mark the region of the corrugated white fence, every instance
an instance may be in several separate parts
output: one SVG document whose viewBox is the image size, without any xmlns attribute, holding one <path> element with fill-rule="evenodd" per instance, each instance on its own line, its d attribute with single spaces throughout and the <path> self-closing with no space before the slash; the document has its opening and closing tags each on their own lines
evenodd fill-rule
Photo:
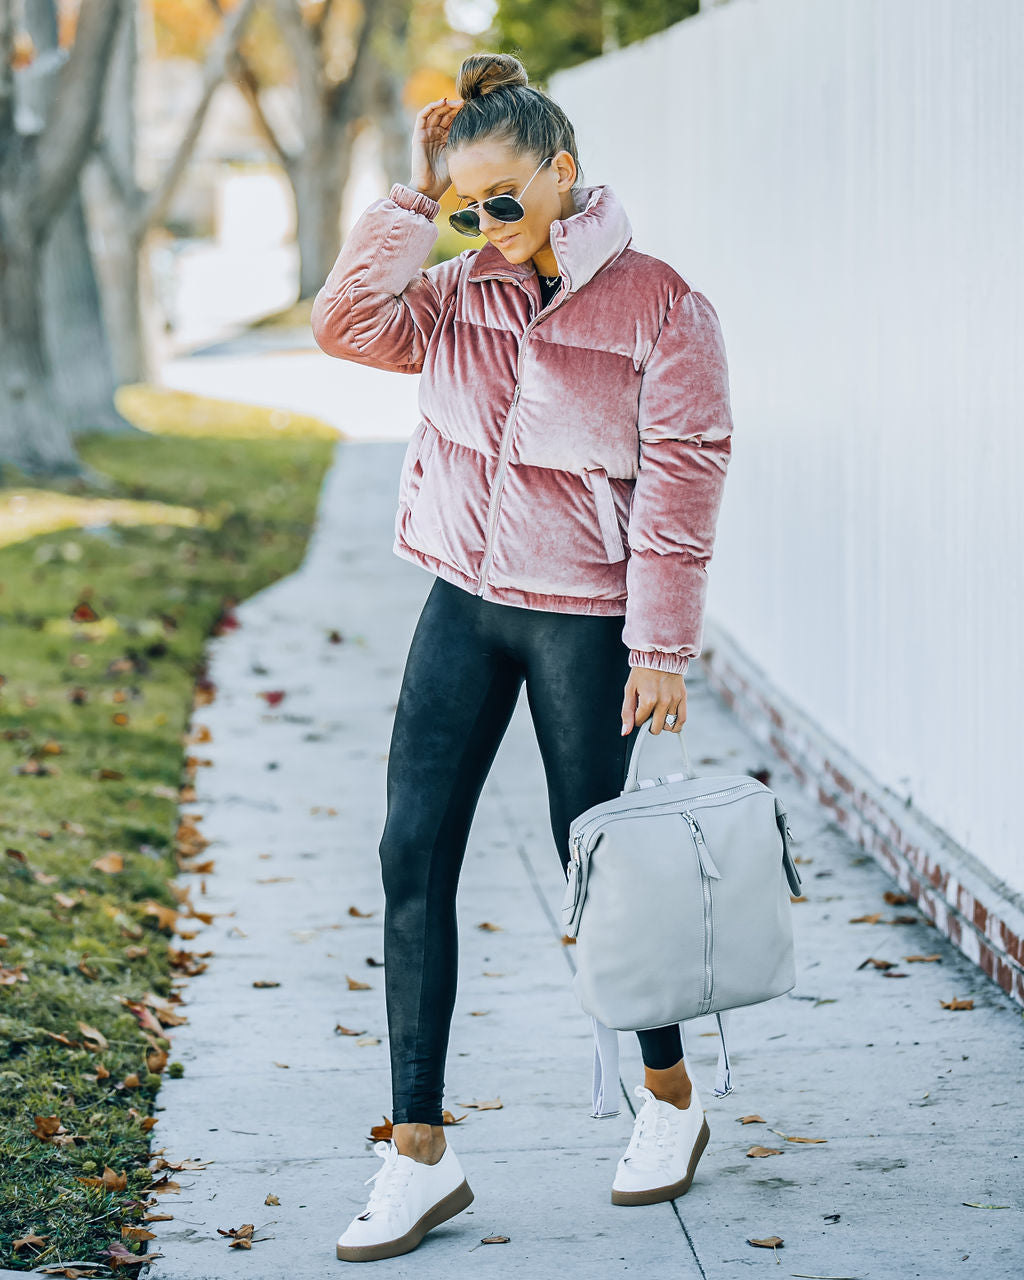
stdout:
<svg viewBox="0 0 1024 1280">
<path fill-rule="evenodd" d="M 1022 794 L 1024 692 L 1024 7 L 1020 0 L 731 0 L 652 38 L 554 77 L 550 89 L 576 123 L 586 181 L 609 183 L 627 204 L 637 247 L 665 258 L 711 299 L 721 318 L 729 355 L 735 423 L 734 448 L 710 574 L 709 613 L 790 697 L 883 783 L 914 804 L 1018 892 L 1024 892 L 1024 841 L 1014 803 Z"/>
</svg>

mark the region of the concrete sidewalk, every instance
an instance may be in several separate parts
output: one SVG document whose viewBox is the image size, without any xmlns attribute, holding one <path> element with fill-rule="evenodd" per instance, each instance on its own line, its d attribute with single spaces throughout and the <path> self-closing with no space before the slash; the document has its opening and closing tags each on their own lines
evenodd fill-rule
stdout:
<svg viewBox="0 0 1024 1280">
<path fill-rule="evenodd" d="M 634 1036 L 622 1036 L 622 1112 L 597 1121 L 590 1114 L 591 1033 L 570 989 L 572 949 L 561 946 L 557 914 L 564 882 L 548 824 L 543 774 L 524 696 L 487 782 L 474 825 L 460 888 L 460 993 L 452 1030 L 445 1106 L 467 1119 L 447 1132 L 477 1196 L 474 1204 L 405 1257 L 375 1264 L 374 1275 L 433 1278 L 458 1272 L 501 1277 L 734 1277 L 754 1273 L 875 1279 L 1019 1275 L 1024 1235 L 1024 1026 L 1019 1009 L 924 923 L 888 924 L 913 909 L 885 903 L 889 882 L 733 721 L 707 687 L 698 661 L 688 677 L 687 748 L 702 773 L 770 770 L 769 785 L 787 801 L 809 900 L 795 905 L 799 983 L 790 995 L 732 1016 L 734 1093 L 722 1101 L 711 1097 L 716 1049 L 713 1019 L 687 1025 L 687 1049 L 711 1124 L 711 1141 L 688 1194 L 674 1203 L 629 1209 L 609 1204 L 610 1178 L 632 1128 L 632 1089 L 643 1077 Z M 385 758 L 407 645 L 432 577 L 390 553 L 402 443 L 343 443 L 322 494 L 320 521 L 303 568 L 239 608 L 240 628 L 210 643 L 215 701 L 194 714 L 213 739 L 192 749 L 213 766 L 198 770 L 196 812 L 217 865 L 212 875 L 180 877 L 214 922 L 178 945 L 209 955 L 207 971 L 182 985 L 188 1023 L 175 1030 L 170 1058 L 185 1064 L 181 1079 L 165 1077 L 153 1145 L 169 1160 L 210 1162 L 203 1170 L 174 1174 L 183 1190 L 160 1199 L 173 1221 L 156 1224 L 147 1280 L 211 1280 L 243 1271 L 250 1280 L 313 1280 L 348 1268 L 333 1255 L 336 1236 L 366 1201 L 365 1180 L 380 1167 L 367 1136 L 390 1107 L 383 973 L 366 959 L 380 960 L 383 899 L 376 851 L 385 812 Z M 258 1241 L 243 1260 L 218 1231 L 254 1222 Z M 746 1242 L 775 1234 L 786 1242 L 776 1253 Z M 943 1010 L 952 996 L 974 998 L 973 1011 Z M 503 1109 L 475 1110 L 461 1104 L 501 1097 Z M 676 756 L 679 743 L 668 734 L 650 745 Z M 899 962 L 896 969 L 858 968 L 869 957 Z M 747 1158 L 752 1146 L 777 1147 L 779 1156 Z M 903 956 L 939 954 L 939 961 L 904 963 Z M 509 1244 L 481 1245 L 493 1234 L 510 1236 Z M 259 695 L 284 691 L 274 707 Z M 878 924 L 848 922 L 878 912 Z M 371 989 L 348 990 L 347 975 Z M 338 1023 L 366 1036 L 338 1035 Z"/>
</svg>

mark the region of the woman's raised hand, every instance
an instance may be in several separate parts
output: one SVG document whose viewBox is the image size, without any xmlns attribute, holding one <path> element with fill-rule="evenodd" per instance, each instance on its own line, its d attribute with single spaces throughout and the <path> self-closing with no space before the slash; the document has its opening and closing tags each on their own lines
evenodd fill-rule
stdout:
<svg viewBox="0 0 1024 1280">
<path fill-rule="evenodd" d="M 443 99 L 430 102 L 420 110 L 415 121 L 412 143 L 412 168 L 411 186 L 435 199 L 439 200 L 451 183 L 446 160 L 442 153 L 451 123 L 463 104 L 462 98 Z"/>
</svg>

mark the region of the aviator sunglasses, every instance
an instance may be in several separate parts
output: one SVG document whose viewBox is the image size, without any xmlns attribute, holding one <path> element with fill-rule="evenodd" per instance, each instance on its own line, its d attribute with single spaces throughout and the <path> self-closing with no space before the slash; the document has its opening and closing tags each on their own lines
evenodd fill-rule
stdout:
<svg viewBox="0 0 1024 1280">
<path fill-rule="evenodd" d="M 518 199 L 506 194 L 499 195 L 485 199 L 482 203 L 483 209 L 492 217 L 506 223 L 514 223 L 525 217 L 525 210 L 520 201 L 522 196 L 544 164 L 555 158 L 552 156 L 542 161 L 520 192 Z M 474 204 L 451 214 L 449 218 L 450 225 L 457 231 L 468 236 L 480 235 L 479 215 Z"/>
</svg>

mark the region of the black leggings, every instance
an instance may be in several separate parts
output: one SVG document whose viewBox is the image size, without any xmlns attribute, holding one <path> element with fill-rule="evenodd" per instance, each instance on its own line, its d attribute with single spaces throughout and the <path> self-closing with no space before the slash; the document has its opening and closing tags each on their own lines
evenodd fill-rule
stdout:
<svg viewBox="0 0 1024 1280">
<path fill-rule="evenodd" d="M 630 670 L 620 617 L 550 612 L 489 602 L 437 577 L 424 605 L 411 642 L 393 726 L 387 770 L 387 817 L 379 848 L 386 901 L 384 928 L 385 987 L 390 1045 L 394 1123 L 441 1124 L 445 1062 L 457 984 L 458 950 L 456 891 L 473 815 L 490 767 L 512 715 L 524 679 L 547 782 L 551 826 L 564 869 L 568 864 L 568 826 L 576 814 L 622 791 L 633 734 L 621 735 L 621 703 Z M 637 1032 L 645 1066 L 665 1070 L 683 1057 L 678 1023 L 668 1027 Z"/>
</svg>

